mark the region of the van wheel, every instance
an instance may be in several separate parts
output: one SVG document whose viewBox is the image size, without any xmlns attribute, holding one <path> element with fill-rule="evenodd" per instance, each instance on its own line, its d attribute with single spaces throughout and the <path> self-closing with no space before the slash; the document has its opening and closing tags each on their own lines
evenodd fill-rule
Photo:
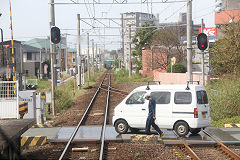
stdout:
<svg viewBox="0 0 240 160">
<path fill-rule="evenodd" d="M 190 132 L 195 135 L 196 134 L 198 134 L 201 130 L 201 128 L 193 128 L 195 129 L 190 129 Z"/>
<path fill-rule="evenodd" d="M 120 134 L 124 134 L 127 133 L 128 129 L 128 125 L 126 121 L 124 120 L 118 120 L 115 124 L 115 128 L 116 132 Z"/>
<path fill-rule="evenodd" d="M 178 122 L 175 124 L 175 125 L 174 129 L 176 133 L 180 136 L 184 136 L 188 134 L 189 130 L 189 127 L 187 123 L 182 121 Z"/>
<path fill-rule="evenodd" d="M 139 129 L 137 128 L 130 128 L 132 134 L 133 133 L 138 133 Z"/>
</svg>

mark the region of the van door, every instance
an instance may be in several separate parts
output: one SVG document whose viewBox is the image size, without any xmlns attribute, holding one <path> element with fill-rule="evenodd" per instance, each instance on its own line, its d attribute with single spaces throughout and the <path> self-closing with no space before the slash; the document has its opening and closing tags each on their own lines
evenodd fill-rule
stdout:
<svg viewBox="0 0 240 160">
<path fill-rule="evenodd" d="M 207 94 L 208 93 L 204 90 L 198 90 L 200 91 L 196 91 L 197 100 L 198 116 L 199 121 L 200 119 L 199 123 L 203 123 L 200 125 L 208 125 L 206 124 L 210 123 L 210 110 Z"/>
<path fill-rule="evenodd" d="M 171 92 L 167 91 L 155 91 L 151 93 L 151 95 L 156 102 L 156 121 L 155 121 L 157 125 L 161 128 L 172 128 L 172 109 L 171 96 Z"/>
<path fill-rule="evenodd" d="M 139 91 L 134 93 L 126 100 L 123 112 L 123 114 L 130 127 L 135 128 L 145 128 L 146 121 L 148 113 L 147 103 L 146 103 L 144 95 L 147 93 L 144 91 Z"/>
<path fill-rule="evenodd" d="M 174 95 L 174 100 L 172 113 L 173 115 L 173 123 L 174 123 L 179 120 L 183 120 L 187 122 L 190 126 L 190 123 L 193 123 L 192 118 L 193 120 L 194 114 L 194 108 L 192 104 L 193 104 L 192 91 L 188 90 L 189 91 L 176 91 Z"/>
</svg>

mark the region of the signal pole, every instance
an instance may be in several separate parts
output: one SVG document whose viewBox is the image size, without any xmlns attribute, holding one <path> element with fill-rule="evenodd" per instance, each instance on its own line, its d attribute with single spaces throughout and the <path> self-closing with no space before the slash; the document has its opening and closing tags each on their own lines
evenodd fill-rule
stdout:
<svg viewBox="0 0 240 160">
<path fill-rule="evenodd" d="M 50 45 L 51 61 L 51 76 L 52 84 L 51 93 L 52 91 L 51 95 L 52 109 L 52 114 L 55 116 L 56 115 L 55 110 L 55 89 L 56 83 L 55 66 L 56 52 L 55 43 L 54 45 L 51 41 L 51 30 L 50 33 Z M 50 0 L 50 31 L 52 26 L 55 26 L 55 19 L 54 4 L 54 0 Z"/>
<path fill-rule="evenodd" d="M 78 89 L 81 89 L 81 60 L 80 51 L 81 53 L 80 48 L 81 50 L 80 45 L 80 14 L 77 14 L 77 25 L 78 39 L 78 48 L 77 49 L 78 53 L 77 57 L 79 57 L 80 62 L 78 64 L 78 84 L 77 82 L 78 86 Z"/>
<path fill-rule="evenodd" d="M 205 86 L 205 76 L 204 63 L 204 50 L 201 50 L 202 54 L 202 85 Z M 203 33 L 203 29 L 204 21 L 202 18 L 201 23 L 201 33 Z"/>
<path fill-rule="evenodd" d="M 95 75 L 95 71 L 94 62 L 94 39 L 92 39 L 92 65 L 93 77 Z"/>
<path fill-rule="evenodd" d="M 88 83 L 89 83 L 90 77 L 90 67 L 89 64 L 90 66 L 90 62 L 89 49 L 89 33 L 87 33 L 87 63 L 88 77 Z M 88 84 L 88 85 L 89 85 L 89 84 Z"/>
<path fill-rule="evenodd" d="M 129 78 L 133 77 L 132 76 L 132 67 L 131 64 L 132 66 L 131 61 L 131 25 L 129 25 Z"/>
<path fill-rule="evenodd" d="M 192 71 L 192 0 L 187 0 L 187 76 L 188 74 L 187 78 L 189 82 L 190 80 L 190 84 L 191 84 L 193 80 Z"/>
<path fill-rule="evenodd" d="M 98 72 L 98 47 L 96 42 L 96 48 L 95 46 L 96 50 L 95 48 L 96 52 L 96 62 L 95 69 L 96 67 L 96 72 Z"/>
</svg>

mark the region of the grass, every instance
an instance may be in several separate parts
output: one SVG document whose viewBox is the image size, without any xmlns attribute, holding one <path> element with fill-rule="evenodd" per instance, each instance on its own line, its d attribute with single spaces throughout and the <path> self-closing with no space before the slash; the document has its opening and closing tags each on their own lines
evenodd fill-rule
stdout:
<svg viewBox="0 0 240 160">
<path fill-rule="evenodd" d="M 37 91 L 38 93 L 43 92 L 45 92 L 51 89 L 51 81 L 45 80 L 38 80 L 38 86 Z"/>
<path fill-rule="evenodd" d="M 76 99 L 81 95 L 87 91 L 83 89 L 78 90 L 77 83 L 76 85 L 76 80 L 75 78 L 65 83 L 58 87 L 57 86 L 55 94 L 56 96 L 56 105 L 57 111 L 58 113 L 62 113 L 65 110 L 72 107 L 73 106 Z M 96 76 L 91 77 L 89 83 L 89 85 L 93 85 L 97 80 L 104 72 L 103 70 L 103 72 L 99 72 L 94 75 Z M 84 87 L 88 86 L 88 82 L 86 80 L 87 75 L 85 72 L 85 85 Z"/>
<path fill-rule="evenodd" d="M 239 123 L 240 119 L 240 97 L 239 99 L 240 93 L 240 81 L 239 77 L 231 76 L 224 76 L 217 80 L 210 82 L 206 87 L 208 94 L 211 110 L 211 115 L 212 121 L 211 125 L 218 127 L 223 127 L 225 123 Z"/>
<path fill-rule="evenodd" d="M 224 128 L 224 124 L 235 123 L 239 123 L 240 121 L 240 116 L 233 116 L 235 117 L 228 118 L 224 118 L 216 121 L 212 120 L 211 123 L 211 125 L 216 127 L 219 128 Z"/>
<path fill-rule="evenodd" d="M 88 81 L 88 74 L 87 71 L 84 75 L 85 79 L 85 83 L 84 87 L 92 86 L 92 85 L 96 83 L 97 79 L 107 70 L 103 70 L 103 71 L 95 73 L 95 74 L 93 77 L 91 73 L 90 75 L 90 79 Z"/>
<path fill-rule="evenodd" d="M 114 77 L 114 81 L 115 83 L 126 82 L 142 82 L 153 81 L 153 77 L 142 76 L 141 74 L 137 73 L 132 74 L 132 76 L 133 77 L 129 78 L 129 72 L 126 70 L 123 69 L 121 70 L 117 72 L 116 71 Z"/>
</svg>

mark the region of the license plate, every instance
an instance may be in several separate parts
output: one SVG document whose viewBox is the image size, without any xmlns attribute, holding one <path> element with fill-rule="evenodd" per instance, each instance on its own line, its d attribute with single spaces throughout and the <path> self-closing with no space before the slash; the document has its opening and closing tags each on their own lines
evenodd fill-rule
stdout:
<svg viewBox="0 0 240 160">
<path fill-rule="evenodd" d="M 206 118 L 206 114 L 204 112 L 202 115 L 203 118 Z"/>
</svg>

